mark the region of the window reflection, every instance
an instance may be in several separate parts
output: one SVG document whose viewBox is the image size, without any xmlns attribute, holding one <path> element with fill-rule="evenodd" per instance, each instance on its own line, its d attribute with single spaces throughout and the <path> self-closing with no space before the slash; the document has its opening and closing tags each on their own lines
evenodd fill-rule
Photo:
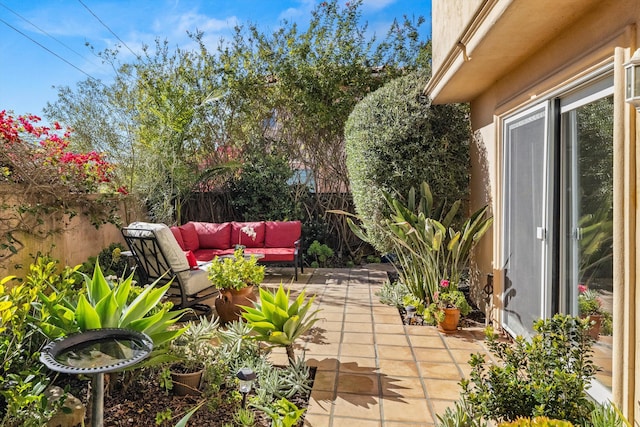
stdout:
<svg viewBox="0 0 640 427">
<path fill-rule="evenodd" d="M 592 335 L 598 339 L 594 347 L 596 364 L 602 368 L 597 377 L 604 386 L 611 387 L 611 353 L 613 282 L 613 96 L 590 102 L 562 115 L 562 121 L 565 145 L 565 184 L 566 194 L 563 211 L 565 218 L 567 290 L 570 300 L 570 311 L 575 314 L 591 315 L 594 327 L 600 326 L 599 331 L 594 330 Z"/>
</svg>

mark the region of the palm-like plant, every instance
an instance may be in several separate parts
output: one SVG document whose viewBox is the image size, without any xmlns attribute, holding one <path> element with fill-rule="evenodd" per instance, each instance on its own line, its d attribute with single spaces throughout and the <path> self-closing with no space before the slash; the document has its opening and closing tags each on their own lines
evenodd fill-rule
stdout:
<svg viewBox="0 0 640 427">
<path fill-rule="evenodd" d="M 434 300 L 433 296 L 442 280 L 448 280 L 454 290 L 459 285 L 461 273 L 468 265 L 472 249 L 493 223 L 493 217 L 487 217 L 488 206 L 484 206 L 473 213 L 463 224 L 459 231 L 453 228 L 452 223 L 462 202 L 456 201 L 445 215 L 439 220 L 432 217 L 436 215 L 434 208 L 432 194 L 427 183 L 423 182 L 420 188 L 420 195 L 418 199 L 415 188 L 411 189 L 405 202 L 388 193 L 383 194 L 391 210 L 391 214 L 381 225 L 391 240 L 397 260 L 397 264 L 400 281 L 406 285 L 415 298 L 427 304 Z M 367 242 L 368 237 L 365 231 L 348 218 L 349 226 L 356 235 Z M 340 211 L 334 211 L 354 217 L 355 215 Z"/>
<path fill-rule="evenodd" d="M 303 290 L 293 302 L 289 304 L 290 289 L 285 290 L 281 283 L 277 291 L 273 292 L 260 288 L 260 297 L 255 307 L 243 306 L 244 311 L 241 315 L 253 329 L 255 339 L 269 343 L 273 345 L 285 347 L 290 364 L 295 361 L 293 346 L 294 341 L 309 330 L 319 320 L 316 316 L 319 310 L 310 312 L 315 296 L 310 297 L 305 303 L 305 291 Z"/>
</svg>

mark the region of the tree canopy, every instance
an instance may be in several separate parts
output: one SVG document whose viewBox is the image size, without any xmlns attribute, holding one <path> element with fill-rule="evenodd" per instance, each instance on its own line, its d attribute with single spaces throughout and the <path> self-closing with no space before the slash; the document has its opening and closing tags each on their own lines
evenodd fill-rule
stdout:
<svg viewBox="0 0 640 427">
<path fill-rule="evenodd" d="M 348 192 L 349 186 L 344 150 L 344 125 L 354 106 L 368 94 L 394 78 L 416 68 L 428 69 L 430 44 L 419 39 L 418 27 L 425 21 L 422 17 L 395 21 L 383 38 L 371 37 L 361 15 L 362 0 L 341 4 L 334 0 L 317 4 L 307 28 L 285 20 L 275 32 L 267 32 L 251 23 L 236 26 L 231 40 L 221 40 L 217 46 L 208 45 L 202 32 L 195 31 L 190 35 L 199 48 L 194 50 L 171 49 L 168 41 L 157 41 L 154 47 L 145 46 L 143 54 L 130 63 L 119 63 L 117 50 L 101 52 L 99 56 L 113 65 L 117 77 L 109 85 L 87 79 L 75 88 L 60 88 L 57 102 L 47 105 L 46 114 L 77 129 L 76 143 L 85 147 L 104 148 L 121 167 L 131 192 L 140 195 L 147 204 L 155 220 L 178 223 L 180 206 L 192 190 L 208 187 L 211 182 L 211 170 L 220 171 L 227 162 L 264 154 L 285 155 L 293 169 L 309 170 L 316 195 Z M 330 206 L 335 200 L 317 197 L 321 210 L 344 206 Z M 332 228 L 348 229 L 338 219 Z"/>
</svg>

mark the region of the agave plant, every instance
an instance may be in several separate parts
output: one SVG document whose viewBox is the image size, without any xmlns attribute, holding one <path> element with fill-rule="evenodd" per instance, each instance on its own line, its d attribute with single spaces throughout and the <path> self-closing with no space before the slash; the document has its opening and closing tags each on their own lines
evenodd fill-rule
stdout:
<svg viewBox="0 0 640 427">
<path fill-rule="evenodd" d="M 319 310 L 313 312 L 309 311 L 313 303 L 315 295 L 305 302 L 305 290 L 289 305 L 290 289 L 285 292 L 282 282 L 277 291 L 273 292 L 260 288 L 260 298 L 255 307 L 241 306 L 244 310 L 242 316 L 252 328 L 255 333 L 255 339 L 279 346 L 285 347 L 290 364 L 294 362 L 293 342 L 299 337 L 308 331 L 319 319 L 315 317 Z"/>
<path fill-rule="evenodd" d="M 257 408 L 263 410 L 272 420 L 272 427 L 292 427 L 299 424 L 298 423 L 300 419 L 306 410 L 305 408 L 299 409 L 296 405 L 285 398 L 283 398 L 266 406 L 257 406 Z"/>
<path fill-rule="evenodd" d="M 145 333 L 152 339 L 155 348 L 172 340 L 184 332 L 185 328 L 172 330 L 171 326 L 180 319 L 185 310 L 171 311 L 172 305 L 160 303 L 170 287 L 170 283 L 157 288 L 154 283 L 146 287 L 135 296 L 140 289 L 133 284 L 133 274 L 122 280 L 109 281 L 105 278 L 97 262 L 92 277 L 85 276 L 85 290 L 79 296 L 75 304 L 65 298 L 61 298 L 54 292 L 49 295 L 41 293 L 42 309 L 48 311 L 47 321 L 40 324 L 42 330 L 48 338 L 55 339 L 72 333 L 101 328 L 125 328 Z"/>
</svg>

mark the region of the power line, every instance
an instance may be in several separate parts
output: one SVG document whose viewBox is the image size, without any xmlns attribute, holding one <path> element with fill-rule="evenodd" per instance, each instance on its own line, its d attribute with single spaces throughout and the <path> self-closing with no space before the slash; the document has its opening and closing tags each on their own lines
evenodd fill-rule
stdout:
<svg viewBox="0 0 640 427">
<path fill-rule="evenodd" d="M 104 27 L 132 53 L 136 58 L 140 58 L 140 56 L 133 51 L 121 38 L 94 13 L 82 0 L 78 0 L 78 2 L 86 8 Z"/>
<path fill-rule="evenodd" d="M 0 21 L 6 25 L 23 36 L 39 46 L 48 52 L 77 70 L 87 76 L 92 80 L 99 81 L 99 80 L 95 78 L 86 72 L 59 55 L 40 43 L 27 35 L 4 20 L 0 17 Z"/>
<path fill-rule="evenodd" d="M 50 34 L 30 21 L 13 10 L 4 4 L 5 3 L 0 2 L 0 5 L 27 23 L 35 28 L 39 31 L 47 36 L 57 42 L 64 47 L 75 54 L 83 60 L 87 60 L 85 57 L 63 42 Z"/>
</svg>

